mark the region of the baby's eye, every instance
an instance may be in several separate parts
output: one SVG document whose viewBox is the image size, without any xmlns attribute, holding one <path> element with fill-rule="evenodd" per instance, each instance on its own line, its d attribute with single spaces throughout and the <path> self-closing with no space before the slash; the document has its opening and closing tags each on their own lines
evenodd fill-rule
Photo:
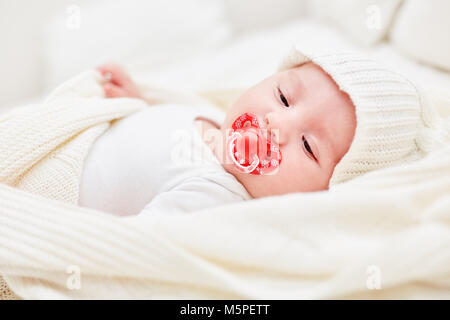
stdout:
<svg viewBox="0 0 450 320">
<path fill-rule="evenodd" d="M 281 101 L 282 101 L 285 106 L 285 107 L 289 107 L 289 104 L 287 100 L 283 94 L 280 89 L 278 89 Z"/>
<path fill-rule="evenodd" d="M 310 154 L 315 160 L 315 156 L 308 142 L 304 136 L 302 136 L 302 141 L 304 146 L 308 153 L 310 153 Z"/>
</svg>

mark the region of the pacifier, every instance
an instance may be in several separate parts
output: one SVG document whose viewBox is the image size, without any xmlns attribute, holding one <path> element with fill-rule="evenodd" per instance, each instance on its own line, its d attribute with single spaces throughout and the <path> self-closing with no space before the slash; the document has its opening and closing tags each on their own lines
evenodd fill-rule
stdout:
<svg viewBox="0 0 450 320">
<path fill-rule="evenodd" d="M 278 167 L 281 161 L 281 153 L 278 144 L 271 140 L 271 136 L 267 137 L 267 130 L 260 128 L 256 115 L 249 113 L 244 113 L 233 122 L 232 128 L 229 132 L 227 142 L 227 151 L 230 158 L 238 171 L 258 175 L 262 175 L 273 174 Z"/>
</svg>

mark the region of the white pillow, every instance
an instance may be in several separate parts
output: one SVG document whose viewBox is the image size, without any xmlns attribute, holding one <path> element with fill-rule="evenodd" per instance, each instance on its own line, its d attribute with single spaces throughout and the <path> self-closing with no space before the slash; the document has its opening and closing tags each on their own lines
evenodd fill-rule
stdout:
<svg viewBox="0 0 450 320">
<path fill-rule="evenodd" d="M 327 22 L 337 27 L 344 33 L 361 45 L 367 46 L 376 44 L 385 38 L 389 28 L 401 1 L 402 0 L 307 0 L 308 12 L 310 16 Z"/>
<path fill-rule="evenodd" d="M 392 27 L 390 34 L 392 44 L 401 51 L 421 62 L 450 71 L 450 1 L 446 0 L 408 0 L 402 6 Z"/>
<path fill-rule="evenodd" d="M 220 45 L 229 38 L 231 30 L 225 19 L 225 12 L 222 0 L 153 0 L 149 1 L 133 0 L 101 0 L 93 2 L 82 2 L 78 5 L 70 6 L 46 24 L 44 37 L 45 87 L 47 91 L 67 78 L 85 69 L 110 61 L 124 63 L 127 67 L 151 70 L 178 62 L 200 52 L 204 49 Z"/>
<path fill-rule="evenodd" d="M 306 7 L 305 0 L 228 0 L 224 0 L 225 7 L 228 18 L 231 22 L 233 28 L 236 33 L 255 31 L 281 25 L 304 16 L 305 15 Z"/>
</svg>

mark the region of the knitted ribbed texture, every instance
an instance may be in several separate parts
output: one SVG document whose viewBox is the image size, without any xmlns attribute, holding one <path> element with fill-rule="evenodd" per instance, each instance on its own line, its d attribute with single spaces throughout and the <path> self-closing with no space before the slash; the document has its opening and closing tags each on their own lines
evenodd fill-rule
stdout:
<svg viewBox="0 0 450 320">
<path fill-rule="evenodd" d="M 81 175 L 82 164 L 91 144 L 109 125 L 109 121 L 120 118 L 145 107 L 145 102 L 134 99 L 125 99 L 131 102 L 125 105 L 122 99 L 110 99 L 92 98 L 93 93 L 102 96 L 101 88 L 98 84 L 100 74 L 88 72 L 72 79 L 56 90 L 57 94 L 53 95 L 45 101 L 38 111 L 30 107 L 18 109 L 0 118 L 0 145 L 9 147 L 0 153 L 0 182 L 26 190 L 50 198 L 75 203 L 78 199 L 78 182 Z M 77 88 L 82 95 L 77 95 L 73 88 Z M 24 128 L 20 130 L 11 130 L 11 127 Z M 33 141 L 39 141 L 38 149 Z"/>
<path fill-rule="evenodd" d="M 0 276 L 0 300 L 16 300 L 21 299 L 12 291 L 11 291 L 4 279 Z"/>
<path fill-rule="evenodd" d="M 29 299 L 103 299 L 114 298 L 229 299 L 406 298 L 449 298 L 450 256 L 450 202 L 448 198 L 450 167 L 450 145 L 427 158 L 395 169 L 373 172 L 371 179 L 360 179 L 338 186 L 331 192 L 296 194 L 258 199 L 179 216 L 159 214 L 149 218 L 139 216 L 124 218 L 45 198 L 73 200 L 76 196 L 77 176 L 90 141 L 102 130 L 108 120 L 137 110 L 144 105 L 135 99 L 97 99 L 102 93 L 95 74 L 89 72 L 65 88 L 60 88 L 54 96 L 58 103 L 44 104 L 24 112 L 18 110 L 0 118 L 0 180 L 26 188 L 31 193 L 0 183 L 0 273 L 18 296 Z M 374 269 L 380 271 L 380 291 L 367 286 Z M 80 287 L 73 287 L 70 279 L 78 268 Z M 12 298 L 9 290 L 3 298 Z M 64 180 L 55 176 L 63 173 Z"/>
<path fill-rule="evenodd" d="M 311 55 L 306 55 L 294 47 L 279 66 L 279 70 L 285 70 L 311 61 L 318 65 L 333 78 L 341 90 L 347 93 L 355 106 L 357 124 L 354 138 L 349 150 L 336 166 L 330 181 L 330 186 L 346 181 L 370 171 L 416 160 L 422 157 L 425 153 L 417 139 L 435 139 L 428 135 L 424 138 L 422 129 L 426 124 L 423 118 L 423 109 L 429 107 L 424 104 L 418 91 L 412 83 L 399 74 L 364 56 L 354 53 Z"/>
<path fill-rule="evenodd" d="M 179 217 L 160 215 L 151 219 L 123 218 L 49 200 L 0 184 L 0 269 L 11 286 L 21 297 L 35 299 L 111 299 L 115 298 L 192 299 L 281 299 L 354 298 L 450 298 L 449 268 L 450 222 L 450 203 L 446 197 L 450 184 L 442 173 L 450 174 L 450 151 L 425 162 L 403 168 L 402 172 L 389 171 L 388 178 L 379 176 L 346 190 L 323 193 L 297 194 L 251 201 L 244 205 L 224 206 Z M 72 265 L 80 269 L 81 287 L 73 290 L 67 284 L 71 274 L 67 271 Z M 371 290 L 366 283 L 374 273 L 373 269 L 380 270 L 382 290 Z M 299 215 L 298 208 L 309 208 Z M 278 214 L 281 207 L 284 215 Z"/>
<path fill-rule="evenodd" d="M 128 105 L 116 100 L 95 99 L 94 96 L 101 97 L 103 93 L 102 88 L 98 85 L 102 79 L 98 73 L 91 71 L 82 74 L 61 85 L 42 105 L 20 108 L 0 117 L 0 144 L 2 148 L 0 155 L 0 182 L 52 199 L 73 203 L 77 203 L 79 191 L 79 182 L 84 159 L 92 143 L 103 131 L 109 127 L 109 121 L 120 118 L 145 107 L 144 102 L 132 99 Z M 9 289 L 0 275 L 0 299 L 7 299 L 17 298 L 15 294 Z"/>
</svg>

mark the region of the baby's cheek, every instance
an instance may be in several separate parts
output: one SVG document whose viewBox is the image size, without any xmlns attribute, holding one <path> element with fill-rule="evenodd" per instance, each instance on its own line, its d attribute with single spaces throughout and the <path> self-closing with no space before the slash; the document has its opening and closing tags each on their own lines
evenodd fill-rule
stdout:
<svg viewBox="0 0 450 320">
<path fill-rule="evenodd" d="M 327 182 L 321 169 L 314 163 L 308 163 L 309 159 L 303 160 L 304 159 L 299 160 L 295 162 L 290 161 L 286 161 L 286 165 L 283 171 L 285 171 L 283 175 L 284 180 L 283 184 L 291 190 L 289 191 L 300 192 L 305 192 L 322 190 L 327 183 Z"/>
</svg>

